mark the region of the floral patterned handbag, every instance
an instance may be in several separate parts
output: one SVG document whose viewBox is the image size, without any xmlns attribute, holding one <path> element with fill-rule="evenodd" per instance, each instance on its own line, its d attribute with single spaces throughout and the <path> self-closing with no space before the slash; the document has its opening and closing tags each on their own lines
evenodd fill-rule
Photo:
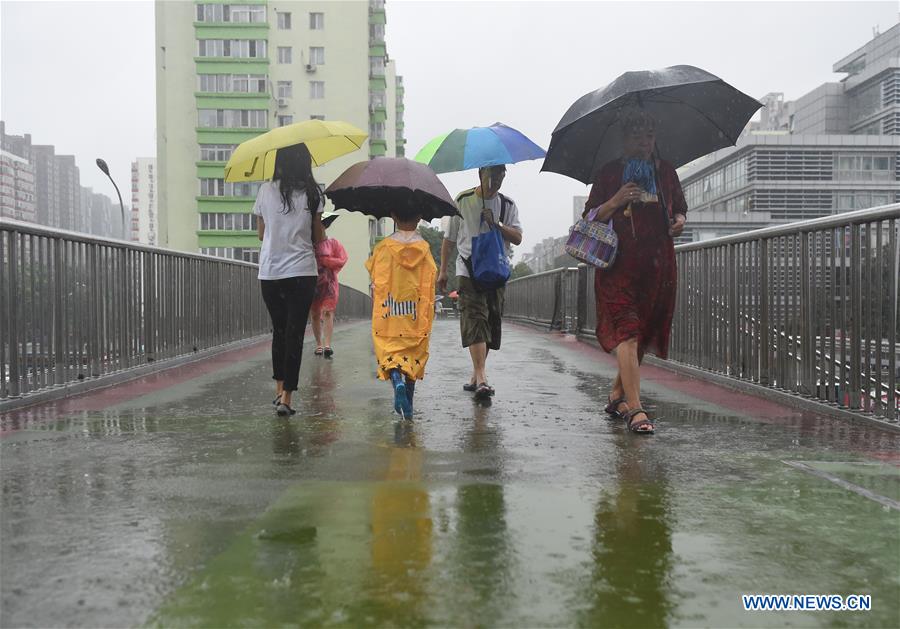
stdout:
<svg viewBox="0 0 900 629">
<path fill-rule="evenodd" d="M 580 261 L 596 267 L 602 270 L 611 267 L 615 260 L 618 243 L 618 237 L 612 226 L 612 219 L 606 223 L 594 221 L 600 207 L 590 210 L 586 218 L 580 220 L 570 228 L 570 234 L 564 248 L 568 254 Z"/>
</svg>

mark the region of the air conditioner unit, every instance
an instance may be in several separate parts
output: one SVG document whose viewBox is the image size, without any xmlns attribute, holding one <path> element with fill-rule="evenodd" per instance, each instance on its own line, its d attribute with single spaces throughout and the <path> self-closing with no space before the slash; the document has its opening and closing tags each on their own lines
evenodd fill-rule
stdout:
<svg viewBox="0 0 900 629">
<path fill-rule="evenodd" d="M 288 99 L 284 98 L 278 98 L 277 100 L 277 104 L 279 108 L 286 108 L 288 105 Z"/>
<path fill-rule="evenodd" d="M 313 73 L 316 71 L 317 67 L 315 64 L 306 64 L 306 71 L 309 73 Z"/>
</svg>

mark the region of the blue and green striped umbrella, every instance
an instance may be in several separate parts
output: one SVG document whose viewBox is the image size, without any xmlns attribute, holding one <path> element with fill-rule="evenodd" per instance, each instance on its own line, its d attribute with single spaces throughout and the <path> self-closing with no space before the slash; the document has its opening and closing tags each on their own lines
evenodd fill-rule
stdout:
<svg viewBox="0 0 900 629">
<path fill-rule="evenodd" d="M 433 139 L 415 156 L 415 161 L 426 164 L 436 173 L 454 172 L 490 166 L 514 163 L 527 160 L 543 158 L 547 153 L 519 131 L 498 122 L 488 127 L 474 127 L 470 129 L 456 129 Z"/>
</svg>

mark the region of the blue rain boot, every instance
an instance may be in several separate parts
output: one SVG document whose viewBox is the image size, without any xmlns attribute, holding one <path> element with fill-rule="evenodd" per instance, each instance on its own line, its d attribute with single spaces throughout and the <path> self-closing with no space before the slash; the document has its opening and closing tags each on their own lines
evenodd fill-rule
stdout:
<svg viewBox="0 0 900 629">
<path fill-rule="evenodd" d="M 416 381 L 413 379 L 407 378 L 405 383 L 409 405 L 410 417 L 411 419 L 413 412 L 413 400 L 415 391 Z"/>
<path fill-rule="evenodd" d="M 405 419 L 411 417 L 411 408 L 409 400 L 407 396 L 407 389 L 401 372 L 397 369 L 393 369 L 390 373 L 391 380 L 394 390 L 394 410 Z"/>
</svg>

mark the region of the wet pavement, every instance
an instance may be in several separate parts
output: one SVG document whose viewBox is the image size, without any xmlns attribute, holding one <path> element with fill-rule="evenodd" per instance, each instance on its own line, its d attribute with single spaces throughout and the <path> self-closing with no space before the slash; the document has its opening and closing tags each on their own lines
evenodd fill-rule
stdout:
<svg viewBox="0 0 900 629">
<path fill-rule="evenodd" d="M 334 359 L 314 358 L 307 345 L 295 418 L 274 417 L 267 348 L 259 345 L 74 399 L 7 414 L 0 423 L 2 626 L 570 626 L 766 626 L 898 627 L 900 617 L 900 435 L 874 427 L 819 417 L 653 368 L 645 367 L 644 397 L 659 422 L 657 436 L 637 437 L 601 414 L 614 363 L 593 346 L 523 327 L 507 326 L 502 350 L 488 359 L 497 395 L 491 406 L 479 406 L 460 388 L 469 375 L 469 358 L 459 346 L 457 321 L 441 320 L 435 326 L 427 378 L 417 389 L 414 422 L 394 421 L 389 385 L 374 379 L 368 325 L 356 322 L 336 329 Z M 743 594 L 870 594 L 873 608 L 867 612 L 746 612 L 740 602 Z"/>
</svg>

